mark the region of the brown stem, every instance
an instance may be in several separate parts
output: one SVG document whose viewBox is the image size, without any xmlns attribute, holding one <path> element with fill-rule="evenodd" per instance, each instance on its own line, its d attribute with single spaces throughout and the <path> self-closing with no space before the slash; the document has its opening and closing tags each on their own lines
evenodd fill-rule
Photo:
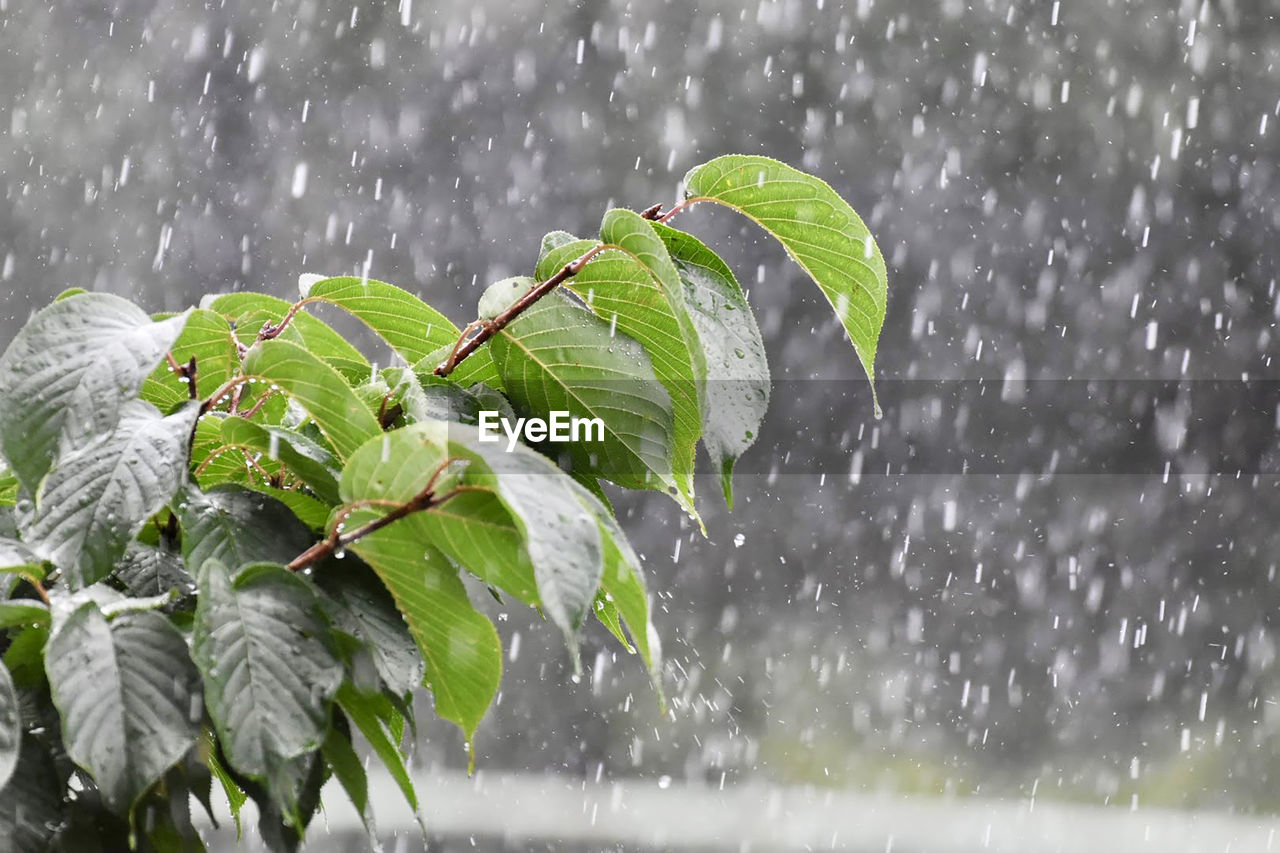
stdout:
<svg viewBox="0 0 1280 853">
<path fill-rule="evenodd" d="M 681 212 L 698 203 L 707 199 L 703 197 L 691 197 L 685 199 L 677 204 L 655 221 L 665 224 Z"/>
<path fill-rule="evenodd" d="M 208 398 L 202 401 L 200 409 L 200 414 L 205 414 L 215 406 L 223 398 L 237 389 L 243 384 L 249 380 L 249 377 L 242 375 L 233 378 L 223 385 Z"/>
<path fill-rule="evenodd" d="M 269 390 L 247 411 L 240 414 L 240 417 L 247 419 L 252 418 L 276 392 Z"/>
<path fill-rule="evenodd" d="M 294 303 L 286 314 L 278 324 L 273 324 L 268 321 L 264 324 L 257 337 L 257 341 L 272 340 L 284 331 L 301 308 L 313 300 L 305 298 Z"/>
<path fill-rule="evenodd" d="M 422 490 L 403 504 L 377 499 L 358 501 L 344 507 L 335 518 L 333 533 L 325 539 L 314 544 L 286 566 L 291 571 L 297 571 L 313 564 L 354 542 L 412 513 L 427 510 L 444 503 L 460 493 L 474 490 L 478 487 L 464 485 L 456 486 L 441 496 L 436 496 L 435 487 L 440 476 L 456 458 L 448 457 L 437 467 Z M 351 531 L 339 534 L 339 527 L 352 511 L 369 506 L 393 506 L 390 512 Z"/>
<path fill-rule="evenodd" d="M 189 399 L 194 400 L 199 400 L 197 384 L 197 358 L 193 355 L 184 369 L 188 382 L 188 387 Z"/>
<path fill-rule="evenodd" d="M 509 307 L 492 319 L 473 321 L 463 332 L 447 360 L 435 369 L 435 375 L 445 377 L 454 371 L 458 364 L 505 327 L 523 312 L 557 286 L 578 273 L 586 263 L 605 247 L 601 245 L 595 247 L 580 257 L 561 268 L 556 274 L 532 288 Z M 471 337 L 467 336 L 478 327 L 478 333 Z"/>
<path fill-rule="evenodd" d="M 656 221 L 659 219 L 663 205 L 662 203 L 657 203 L 642 211 L 640 213 L 641 218 L 652 221 Z"/>
<path fill-rule="evenodd" d="M 193 400 L 198 399 L 198 392 L 196 386 L 196 378 L 197 368 L 196 357 L 192 356 L 186 365 L 179 364 L 171 352 L 167 351 L 164 356 L 170 368 L 178 377 L 187 379 L 189 397 Z"/>
<path fill-rule="evenodd" d="M 50 605 L 50 599 L 45 588 L 39 579 L 32 575 L 25 576 L 26 579 L 34 589 L 40 598 L 46 606 Z"/>
</svg>

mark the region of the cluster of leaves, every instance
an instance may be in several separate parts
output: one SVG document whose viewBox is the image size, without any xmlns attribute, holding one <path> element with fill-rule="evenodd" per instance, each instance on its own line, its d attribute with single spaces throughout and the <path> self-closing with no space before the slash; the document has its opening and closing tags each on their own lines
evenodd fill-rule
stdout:
<svg viewBox="0 0 1280 853">
<path fill-rule="evenodd" d="M 297 303 L 254 292 L 214 295 L 182 314 L 152 317 L 116 296 L 72 291 L 32 317 L 0 360 L 0 834 L 15 851 L 115 849 L 199 850 L 189 806 L 220 784 L 235 811 L 251 797 L 258 806 L 262 836 L 275 849 L 295 848 L 319 804 L 319 787 L 332 775 L 370 821 L 368 787 L 356 732 L 417 807 L 404 752 L 415 689 L 428 687 L 436 710 L 471 738 L 499 688 L 503 653 L 494 624 L 472 603 L 468 583 L 537 607 L 574 648 L 585 618 L 591 613 L 658 677 L 661 657 L 638 560 L 616 522 L 599 481 L 668 492 L 696 518 L 692 463 L 700 439 L 717 467 L 728 499 L 733 462 L 751 443 L 767 404 L 768 374 L 760 333 L 739 285 L 721 259 L 695 238 L 661 222 L 698 200 L 735 207 L 777 237 L 826 294 L 870 375 L 887 296 L 884 262 L 861 220 L 825 183 L 768 159 L 729 155 L 689 172 L 686 199 L 670 212 L 610 210 L 593 240 L 556 232 L 545 237 L 534 277 L 497 282 L 482 296 L 478 320 L 463 331 L 407 291 L 371 279 L 306 277 Z M 480 441 L 475 425 L 480 410 L 545 417 L 557 409 L 605 423 L 602 442 L 517 448 Z M 395 352 L 394 366 L 379 368 L 305 306 L 334 305 L 363 322 Z"/>
</svg>

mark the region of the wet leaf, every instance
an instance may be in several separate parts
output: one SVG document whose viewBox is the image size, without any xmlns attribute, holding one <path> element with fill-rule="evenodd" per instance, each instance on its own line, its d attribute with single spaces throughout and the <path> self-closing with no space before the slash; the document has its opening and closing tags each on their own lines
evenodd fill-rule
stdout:
<svg viewBox="0 0 1280 853">
<path fill-rule="evenodd" d="M 246 375 L 279 388 L 306 410 L 330 443 L 340 459 L 345 459 L 368 438 L 381 432 L 381 428 L 373 414 L 335 370 L 298 345 L 276 339 L 255 344 L 246 355 L 243 368 Z"/>
<path fill-rule="evenodd" d="M 82 293 L 58 301 L 37 313 L 18 333 L 0 358 L 0 447 L 20 483 L 33 493 L 60 453 L 80 448 L 112 430 L 154 367 L 181 332 L 186 314 L 157 323 L 130 302 L 110 294 Z"/>
<path fill-rule="evenodd" d="M 241 773 L 262 780 L 281 770 L 284 763 L 319 748 L 327 731 L 329 702 L 342 680 L 343 671 L 311 585 L 277 565 L 256 563 L 234 574 L 219 562 L 207 562 L 202 573 L 193 634 L 192 653 L 204 681 L 207 707 L 230 765 Z"/>
<path fill-rule="evenodd" d="M 64 455 L 44 479 L 36 495 L 34 515 L 24 526 L 22 538 L 34 551 L 64 570 L 69 585 L 76 590 L 105 578 L 149 518 L 169 503 L 185 477 L 187 445 L 199 407 L 192 402 L 175 414 L 164 418 L 152 405 L 135 400 L 121 408 L 118 426 L 98 441 Z"/>
<path fill-rule="evenodd" d="M 684 178 L 686 200 L 712 201 L 732 208 L 755 221 L 781 242 L 791 257 L 805 270 L 824 294 L 850 338 L 872 385 L 877 344 L 886 313 L 888 282 L 884 259 L 870 232 L 856 212 L 826 182 L 765 156 L 725 155 L 688 171 Z"/>
<path fill-rule="evenodd" d="M 46 650 L 46 669 L 54 702 L 62 718 L 63 736 L 68 756 L 92 775 L 105 801 L 116 812 L 123 815 L 146 789 L 180 759 L 195 742 L 199 732 L 199 676 L 188 655 L 185 639 L 164 617 L 154 612 L 129 612 L 109 620 L 92 601 L 56 621 Z"/>
</svg>

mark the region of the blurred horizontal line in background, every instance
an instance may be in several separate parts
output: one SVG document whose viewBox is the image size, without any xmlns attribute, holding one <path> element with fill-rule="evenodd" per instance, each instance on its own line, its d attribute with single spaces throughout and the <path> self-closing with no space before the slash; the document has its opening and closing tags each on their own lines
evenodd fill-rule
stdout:
<svg viewBox="0 0 1280 853">
<path fill-rule="evenodd" d="M 665 849 L 760 850 L 838 850 L 874 853 L 967 853 L 971 851 L 1081 853 L 1144 851 L 1195 851 L 1199 853 L 1247 853 L 1280 849 L 1280 818 L 1153 808 L 1104 807 L 1029 799 L 1016 801 L 846 792 L 828 789 L 750 785 L 724 788 L 643 780 L 593 782 L 556 776 L 481 772 L 471 779 L 455 772 L 420 774 L 415 780 L 426 826 L 433 837 L 491 837 L 519 843 L 614 844 Z M 370 791 L 380 837 L 417 837 L 416 824 L 393 780 L 384 774 L 370 776 Z M 309 850 L 329 849 L 323 834 L 362 834 L 361 821 L 340 789 L 332 781 L 324 791 L 325 812 L 313 825 Z M 229 818 L 209 839 L 234 837 Z"/>
</svg>

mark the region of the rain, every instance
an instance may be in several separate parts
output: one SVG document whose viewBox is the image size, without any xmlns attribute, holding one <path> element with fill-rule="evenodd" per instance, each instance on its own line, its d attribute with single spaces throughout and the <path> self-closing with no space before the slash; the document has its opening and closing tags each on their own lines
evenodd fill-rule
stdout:
<svg viewBox="0 0 1280 853">
<path fill-rule="evenodd" d="M 889 309 L 876 360 L 879 420 L 864 373 L 830 307 L 783 250 L 750 222 L 704 204 L 675 220 L 723 254 L 756 311 L 773 377 L 763 430 L 738 464 L 732 513 L 709 463 L 696 483 L 706 535 L 662 494 L 609 491 L 621 524 L 643 560 L 665 662 L 663 703 L 640 663 L 596 624 L 583 635 L 581 679 L 555 630 L 520 603 L 471 592 L 496 623 L 506 651 L 502 690 L 469 749 L 419 690 L 414 757 L 429 848 L 386 777 L 370 781 L 386 850 L 1174 850 L 1268 850 L 1280 820 L 1280 377 L 1277 373 L 1280 260 L 1280 29 L 1274 9 L 1240 0 L 849 0 L 248 2 L 192 0 L 0 1 L 0 342 L 67 286 L 126 295 L 151 311 L 180 311 L 210 291 L 255 290 L 294 300 L 301 274 L 356 275 L 406 287 L 464 326 L 489 283 L 532 273 L 543 233 L 595 234 L 605 209 L 676 203 L 685 171 L 722 153 L 766 154 L 824 178 L 863 215 L 889 265 Z M 364 850 L 371 844 L 338 787 L 328 786 L 306 850 Z M 204 832 L 213 850 L 265 849 L 251 827 L 240 846 L 226 821 Z M 391 358 L 335 313 L 323 315 L 385 365 Z"/>
</svg>

